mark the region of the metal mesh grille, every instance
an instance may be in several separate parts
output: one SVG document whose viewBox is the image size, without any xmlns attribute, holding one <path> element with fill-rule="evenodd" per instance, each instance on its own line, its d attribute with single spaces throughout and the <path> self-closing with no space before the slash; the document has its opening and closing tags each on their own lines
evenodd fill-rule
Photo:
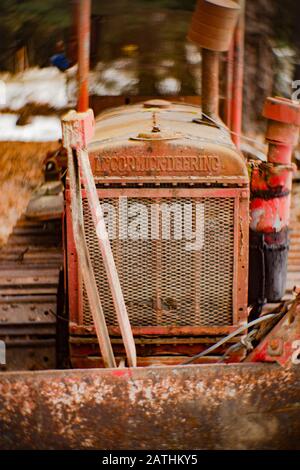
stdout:
<svg viewBox="0 0 300 470">
<path fill-rule="evenodd" d="M 171 237 L 167 240 L 162 239 L 162 231 L 159 232 L 159 239 L 153 240 L 133 239 L 121 240 L 117 236 L 111 244 L 130 320 L 132 326 L 224 326 L 232 324 L 233 261 L 234 257 L 234 198 L 172 198 L 159 200 L 159 204 L 163 203 L 170 204 L 175 203 L 183 208 L 188 204 L 192 210 L 192 229 L 196 229 L 196 205 L 200 203 L 203 213 L 204 226 L 202 230 L 203 242 L 200 250 L 187 251 L 187 239 L 176 240 L 176 220 L 171 218 Z M 96 235 L 87 201 L 83 200 L 83 204 L 86 238 L 106 319 L 108 325 L 117 325 L 113 304 L 97 241 Z M 83 323 L 90 326 L 93 322 L 85 289 L 83 286 Z M 127 199 L 128 207 L 133 203 L 141 203 L 146 207 L 155 204 L 153 199 Z M 119 203 L 118 199 L 102 199 L 101 202 L 109 203 L 117 209 Z"/>
</svg>

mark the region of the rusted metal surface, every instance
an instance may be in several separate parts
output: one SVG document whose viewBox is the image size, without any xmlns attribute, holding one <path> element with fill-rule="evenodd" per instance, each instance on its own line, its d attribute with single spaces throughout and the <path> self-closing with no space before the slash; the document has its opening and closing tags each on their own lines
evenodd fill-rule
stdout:
<svg viewBox="0 0 300 470">
<path fill-rule="evenodd" d="M 212 365 L 177 367 L 164 367 L 133 369 L 69 371 L 0 374 L 0 449 L 166 449 L 300 449 L 300 367 L 288 370 L 272 365 L 239 365 Z"/>
<path fill-rule="evenodd" d="M 170 102 L 166 100 L 162 99 L 152 99 L 144 102 L 143 106 L 146 108 L 148 108 L 165 109 L 170 107 Z"/>
<path fill-rule="evenodd" d="M 233 78 L 232 85 L 231 118 L 231 122 L 232 138 L 237 147 L 240 148 L 240 142 L 242 130 L 243 99 L 243 87 L 244 65 L 245 18 L 245 0 L 238 0 L 237 2 L 240 6 L 240 14 L 234 34 L 233 47 Z"/>
<path fill-rule="evenodd" d="M 254 349 L 246 359 L 247 362 L 276 362 L 285 367 L 291 367 L 293 363 L 300 363 L 300 297 L 299 294 L 286 314 L 262 341 Z"/>
<path fill-rule="evenodd" d="M 97 119 L 94 137 L 88 148 L 92 168 L 96 183 L 145 183 L 150 182 L 165 183 L 170 182 L 196 184 L 202 183 L 207 185 L 218 184 L 248 184 L 248 177 L 243 157 L 236 151 L 229 134 L 223 129 L 211 126 L 197 124 L 193 121 L 197 116 L 201 117 L 201 108 L 194 106 L 177 103 L 172 103 L 169 109 L 157 109 L 157 117 L 162 132 L 166 131 L 183 136 L 172 141 L 147 142 L 130 140 L 142 132 L 151 132 L 153 124 L 153 110 L 145 109 L 142 104 L 123 107 L 102 113 Z"/>
<path fill-rule="evenodd" d="M 78 112 L 86 112 L 89 107 L 89 73 L 90 51 L 90 27 L 91 5 L 91 0 L 79 0 L 79 8 L 78 12 L 79 14 L 78 29 L 79 27 L 78 35 L 79 39 L 78 44 L 78 89 L 78 99 L 77 108 Z"/>
<path fill-rule="evenodd" d="M 196 355 L 221 339 L 221 337 L 209 337 L 205 336 L 191 337 L 181 337 L 177 336 L 169 337 L 160 337 L 156 336 L 148 337 L 135 337 L 136 348 L 137 352 L 137 363 L 138 367 L 142 367 L 154 365 L 178 365 L 184 363 L 188 357 Z M 70 348 L 70 355 L 73 368 L 88 368 L 103 367 L 103 363 L 97 342 L 95 336 L 84 337 L 72 335 L 69 342 Z M 222 359 L 229 346 L 238 342 L 240 338 L 234 338 L 233 340 L 215 350 L 214 355 L 204 357 L 194 363 L 217 363 Z M 124 347 L 122 341 L 119 337 L 112 337 L 111 340 L 117 364 L 125 357 Z M 245 348 L 240 348 L 238 356 L 230 357 L 230 363 L 239 362 L 246 356 L 245 352 Z"/>
<path fill-rule="evenodd" d="M 263 303 L 266 299 L 270 302 L 279 300 L 284 294 L 287 275 L 288 239 L 288 231 L 290 216 L 292 177 L 294 166 L 291 162 L 293 145 L 299 135 L 300 105 L 292 101 L 281 98 L 267 98 L 264 107 L 263 114 L 268 120 L 266 139 L 269 144 L 268 163 L 252 164 L 251 185 L 251 195 L 250 212 L 251 216 L 250 227 L 251 254 L 250 261 L 250 302 L 255 300 L 259 303 Z"/>
<path fill-rule="evenodd" d="M 201 110 L 194 106 L 171 103 L 163 108 L 149 108 L 141 104 L 112 110 L 102 114 L 97 120 L 95 134 L 88 147 L 90 160 L 100 202 L 105 202 L 117 207 L 123 197 L 130 202 L 140 202 L 148 207 L 161 202 L 182 204 L 191 203 L 194 207 L 197 201 L 204 204 L 207 223 L 205 250 L 190 257 L 182 247 L 165 241 L 162 249 L 161 239 L 150 243 L 139 241 L 112 240 L 111 244 L 122 287 L 132 329 L 134 335 L 208 335 L 225 334 L 247 319 L 247 278 L 249 194 L 247 168 L 242 156 L 236 151 L 227 132 L 219 128 L 192 122 Z M 70 333 L 76 335 L 95 334 L 86 291 L 79 272 L 72 228 L 70 223 L 67 227 L 68 254 L 66 262 L 69 275 L 70 309 Z M 120 327 L 116 323 L 110 289 L 102 263 L 102 255 L 99 249 L 93 216 L 87 200 L 87 192 L 83 190 L 82 195 L 85 236 L 110 334 L 120 335 Z M 179 133 L 182 137 L 169 141 L 136 141 L 131 138 L 153 128 L 153 109 L 156 115 L 156 123 L 163 132 Z M 67 187 L 66 194 L 67 217 L 70 221 L 71 193 Z M 227 235 L 221 246 L 220 239 L 226 231 Z M 120 224 L 120 216 L 115 223 Z"/>
<path fill-rule="evenodd" d="M 294 145 L 295 146 L 298 142 L 300 122 L 300 107 L 299 102 L 280 97 L 268 97 L 265 102 L 263 111 L 263 115 L 268 121 L 268 125 L 266 137 L 269 142 L 273 140 L 277 143 Z"/>
<path fill-rule="evenodd" d="M 102 112 L 109 109 L 118 107 L 126 105 L 127 106 L 141 102 L 153 101 L 153 96 L 145 96 L 137 95 L 139 96 L 132 95 L 128 96 L 124 95 L 120 96 L 104 96 L 90 95 L 90 106 L 94 111 L 95 115 L 98 116 Z M 197 95 L 191 96 L 178 96 L 174 95 L 170 96 L 165 96 L 163 95 L 159 98 L 169 102 L 185 103 L 193 105 L 200 106 L 201 102 L 201 97 Z"/>
<path fill-rule="evenodd" d="M 59 280 L 59 270 L 63 263 L 61 243 L 61 228 L 59 220 L 48 222 L 29 220 L 22 216 L 15 227 L 7 243 L 0 252 L 0 339 L 5 341 L 7 348 L 7 370 L 34 370 L 55 367 L 56 346 L 57 292 Z"/>
<path fill-rule="evenodd" d="M 128 306 L 128 310 L 134 334 L 166 335 L 205 334 L 216 334 L 227 333 L 233 326 L 242 323 L 247 317 L 247 269 L 248 223 L 247 214 L 249 201 L 246 192 L 242 189 L 200 189 L 180 188 L 175 190 L 154 188 L 136 188 L 134 189 L 106 189 L 98 190 L 98 198 L 106 202 L 108 197 L 118 202 L 118 197 L 145 201 L 146 197 L 154 202 L 161 199 L 167 200 L 173 195 L 178 204 L 183 197 L 188 201 L 194 198 L 198 201 L 214 198 L 220 209 L 222 203 L 233 197 L 235 215 L 231 221 L 233 232 L 236 236 L 231 247 L 233 270 L 227 252 L 224 260 L 219 250 L 217 256 L 219 264 L 223 262 L 222 274 L 223 280 L 228 277 L 228 286 L 225 282 L 226 294 L 219 282 L 216 284 L 210 271 L 212 262 L 215 258 L 214 251 L 214 245 L 207 239 L 207 248 L 212 250 L 207 266 L 203 260 L 202 273 L 207 271 L 207 279 L 202 279 L 202 284 L 208 287 L 201 297 L 202 307 L 202 315 L 196 314 L 193 308 L 197 296 L 193 297 L 195 277 L 197 273 L 193 270 L 193 264 L 187 266 L 185 258 L 175 265 L 171 256 L 168 261 L 168 277 L 164 275 L 159 287 L 174 293 L 173 312 L 169 307 L 166 313 L 162 307 L 160 314 L 157 306 L 147 303 L 151 300 L 158 270 L 157 266 L 152 264 L 152 259 L 147 257 L 138 251 L 138 241 L 134 242 L 130 256 L 121 244 L 118 248 L 113 240 L 113 249 L 117 266 L 123 266 L 120 272 L 120 277 Z M 110 332 L 119 330 L 114 325 L 113 309 L 103 274 L 100 270 L 99 254 L 97 250 L 97 241 L 91 230 L 91 220 L 85 217 L 86 229 L 86 237 L 95 271 L 99 291 L 103 293 L 105 309 Z M 73 297 L 72 302 L 71 320 L 79 326 L 93 326 L 80 289 L 77 307 Z M 73 285 L 77 286 L 79 281 L 75 277 L 78 270 L 76 258 L 72 255 L 68 260 L 68 269 L 71 274 L 70 279 L 70 291 L 74 292 Z M 232 320 L 228 321 L 225 306 L 225 298 L 233 299 L 232 310 Z M 190 303 L 185 304 L 184 311 L 181 318 L 177 318 L 183 307 L 175 305 L 187 298 L 186 289 L 190 290 Z M 135 277 L 134 267 L 128 271 L 124 271 L 126 263 L 135 265 L 140 278 Z M 214 288 L 213 305 L 209 306 L 209 300 Z M 161 325 L 153 316 L 165 318 Z M 66 197 L 68 211 L 70 196 L 67 190 Z M 70 244 L 73 236 L 70 231 L 68 238 Z M 187 276 L 191 276 L 191 281 L 185 284 Z M 145 273 L 140 273 L 145 263 Z M 189 259 L 189 263 L 193 262 L 194 257 Z M 207 205 L 207 217 L 210 212 Z M 75 250 L 70 246 L 71 254 Z M 184 250 L 184 258 L 188 256 Z M 82 197 L 86 197 L 83 190 Z"/>
<path fill-rule="evenodd" d="M 6 366 L 0 366 L 0 370 L 19 371 L 32 371 L 54 369 L 56 368 L 56 348 L 55 329 L 50 333 L 45 333 L 40 337 L 36 336 L 36 331 L 33 331 L 31 339 L 24 339 L 28 337 L 24 335 L 21 339 L 12 335 L 6 338 L 5 342 L 6 348 Z M 14 334 L 19 333 L 15 329 Z M 31 333 L 27 331 L 26 334 Z"/>
<path fill-rule="evenodd" d="M 115 365 L 99 294 L 95 282 L 93 269 L 90 260 L 90 254 L 86 246 L 83 221 L 81 187 L 80 173 L 84 185 L 91 214 L 107 277 L 127 356 L 128 364 L 136 367 L 136 354 L 134 341 L 119 279 L 102 211 L 90 166 L 89 157 L 86 147 L 92 133 L 90 123 L 93 122 L 91 109 L 87 113 L 67 115 L 63 122 L 64 144 L 68 151 L 68 155 L 70 179 L 72 211 L 75 241 L 80 263 L 80 267 L 88 294 L 88 298 L 100 345 L 107 367 Z"/>
<path fill-rule="evenodd" d="M 188 37 L 192 41 L 201 47 L 207 49 L 221 52 L 229 49 L 233 33 L 240 11 L 239 5 L 235 2 L 230 0 L 198 0 L 195 11 L 193 15 Z"/>
<path fill-rule="evenodd" d="M 106 229 L 105 222 L 94 181 L 89 162 L 88 154 L 86 151 L 81 153 L 79 160 L 84 184 L 86 190 L 93 221 L 96 232 L 109 285 L 114 304 L 116 314 L 120 328 L 127 356 L 128 362 L 130 366 L 136 366 L 136 353 L 134 340 L 128 315 L 120 282 L 119 277 L 110 243 Z"/>
<path fill-rule="evenodd" d="M 70 122 L 70 116 L 65 118 L 63 124 L 64 144 L 68 152 L 68 164 L 71 194 L 72 209 L 70 213 L 74 236 L 74 243 L 76 247 L 76 251 L 80 265 L 80 273 L 87 287 L 88 297 L 97 336 L 103 360 L 105 367 L 115 367 L 116 365 L 108 333 L 101 302 L 97 288 L 89 253 L 86 245 L 83 222 L 82 208 L 81 184 L 78 161 L 77 149 L 85 148 L 85 139 L 87 139 L 87 134 L 84 130 L 86 126 L 90 128 L 91 120 L 88 115 L 83 118 L 81 123 L 74 112 L 72 114 L 72 119 Z M 74 294 L 72 292 L 70 297 Z"/>
<path fill-rule="evenodd" d="M 202 93 L 202 111 L 204 114 L 204 118 L 208 116 L 216 119 L 219 115 L 219 62 L 220 58 L 218 52 L 207 50 L 209 49 L 202 49 L 202 83 L 201 87 Z"/>
<path fill-rule="evenodd" d="M 234 45 L 232 40 L 231 45 L 226 55 L 226 61 L 227 59 L 226 68 L 226 90 L 225 113 L 225 122 L 228 128 L 231 129 L 232 115 L 232 105 L 233 83 L 233 75 L 234 69 L 233 65 L 234 57 Z"/>
<path fill-rule="evenodd" d="M 268 163 L 263 163 L 253 168 L 251 179 L 251 188 L 252 198 L 250 210 L 251 210 L 251 221 L 250 226 L 252 230 L 266 233 L 269 232 L 279 232 L 289 225 L 290 205 L 290 195 L 292 184 L 292 173 L 294 168 L 291 163 L 293 144 L 297 139 L 299 135 L 300 111 L 300 106 L 294 102 L 290 100 L 278 98 L 267 98 L 264 107 L 263 114 L 268 120 L 268 127 L 266 137 L 269 144 Z"/>
<path fill-rule="evenodd" d="M 251 214 L 252 214 L 250 226 L 252 230 L 265 233 L 279 232 L 288 226 L 290 213 L 290 193 L 287 193 L 284 197 L 282 193 L 276 197 L 272 191 L 263 194 L 266 198 L 269 193 L 269 199 L 264 199 L 260 197 L 255 197 L 251 202 Z"/>
</svg>

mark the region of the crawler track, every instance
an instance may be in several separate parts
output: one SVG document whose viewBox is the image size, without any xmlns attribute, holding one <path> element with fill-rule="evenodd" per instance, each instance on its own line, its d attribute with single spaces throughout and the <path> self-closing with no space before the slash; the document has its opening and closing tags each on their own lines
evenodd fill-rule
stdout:
<svg viewBox="0 0 300 470">
<path fill-rule="evenodd" d="M 0 339 L 5 340 L 7 347 L 7 370 L 14 370 L 24 369 L 29 370 L 55 368 L 56 346 L 56 322 L 57 294 L 60 268 L 62 264 L 61 229 L 61 221 L 57 220 L 46 222 L 28 220 L 23 216 L 15 226 L 7 244 L 0 250 Z"/>
</svg>

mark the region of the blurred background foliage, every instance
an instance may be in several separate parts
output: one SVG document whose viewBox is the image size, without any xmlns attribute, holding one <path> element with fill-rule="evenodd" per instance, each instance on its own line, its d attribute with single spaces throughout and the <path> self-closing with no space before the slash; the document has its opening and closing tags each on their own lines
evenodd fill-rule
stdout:
<svg viewBox="0 0 300 470">
<path fill-rule="evenodd" d="M 12 68 L 12 53 L 21 45 L 26 45 L 29 50 L 30 64 L 48 65 L 48 59 L 58 38 L 66 38 L 72 22 L 72 0 L 1 0 L 1 12 L 0 35 L 1 39 L 0 54 L 0 68 L 3 70 Z M 177 37 L 182 40 L 186 30 L 189 14 L 194 8 L 195 0 L 93 0 L 93 13 L 107 23 L 112 17 L 116 18 L 109 38 L 103 38 L 111 41 L 111 47 L 104 45 L 103 55 L 107 57 L 110 53 L 114 55 L 115 49 L 124 39 L 124 33 L 128 35 L 126 39 L 129 43 L 131 38 L 137 40 L 136 35 L 140 34 L 145 46 L 146 40 L 155 48 L 156 31 L 152 29 L 151 13 L 157 13 L 163 10 L 173 11 L 172 21 L 160 26 L 166 30 L 166 40 L 172 40 Z M 248 8 L 263 12 L 259 18 L 262 23 L 270 21 L 270 17 L 265 17 L 264 12 L 272 16 L 273 35 L 282 43 L 287 44 L 292 42 L 299 46 L 300 36 L 298 25 L 300 18 L 300 2 L 296 0 L 248 0 Z M 165 52 L 160 48 L 155 51 L 158 55 Z M 123 27 L 125 23 L 125 31 Z"/>
<path fill-rule="evenodd" d="M 114 88 L 119 77 L 120 93 L 147 95 L 164 94 L 164 85 L 175 94 L 189 95 L 200 94 L 200 66 L 199 54 L 186 43 L 186 35 L 191 15 L 197 0 L 93 0 L 92 66 L 99 76 L 99 87 L 92 92 L 108 95 L 110 82 Z M 269 94 L 276 93 L 290 96 L 290 87 L 293 73 L 300 74 L 300 43 L 300 33 L 298 25 L 300 20 L 300 0 L 247 0 L 246 23 L 246 49 L 245 72 L 245 126 L 248 126 L 255 116 L 259 115 L 264 97 Z M 74 0 L 1 0 L 0 43 L 0 71 L 15 71 L 15 57 L 17 50 L 26 46 L 29 66 L 49 67 L 49 61 L 55 50 L 55 43 L 63 38 L 67 48 L 67 53 L 71 54 L 70 42 L 74 41 Z"/>
</svg>

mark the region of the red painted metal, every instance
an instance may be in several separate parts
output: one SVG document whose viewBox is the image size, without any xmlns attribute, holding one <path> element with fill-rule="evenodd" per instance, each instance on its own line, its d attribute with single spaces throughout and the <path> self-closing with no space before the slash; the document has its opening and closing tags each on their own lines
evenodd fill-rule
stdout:
<svg viewBox="0 0 300 470">
<path fill-rule="evenodd" d="M 156 326 L 150 322 L 147 326 L 132 328 L 134 336 L 161 337 L 190 335 L 195 337 L 223 335 L 233 331 L 236 326 L 246 321 L 248 315 L 247 306 L 248 213 L 249 207 L 249 195 L 248 178 L 245 163 L 232 144 L 228 134 L 228 140 L 220 129 L 211 126 L 197 125 L 189 119 L 195 107 L 171 103 L 166 110 L 158 110 L 157 121 L 161 129 L 167 128 L 181 133 L 181 138 L 164 141 L 142 140 L 133 140 L 143 129 L 150 130 L 153 123 L 152 110 L 141 104 L 106 112 L 99 116 L 93 141 L 89 145 L 89 157 L 96 184 L 101 186 L 97 190 L 99 199 L 122 197 L 164 199 L 196 197 L 218 199 L 235 198 L 233 226 L 234 240 L 232 305 L 233 321 L 221 326 Z M 79 287 L 78 297 L 72 298 L 70 314 L 70 333 L 74 341 L 79 341 L 87 335 L 95 335 L 95 328 L 85 320 L 87 313 L 83 313 L 83 288 Z M 69 292 L 73 293 L 73 281 L 75 286 L 82 286 L 76 257 L 71 255 L 68 259 L 69 281 Z M 121 332 L 119 326 L 109 326 L 108 330 L 111 336 L 120 337 Z M 68 229 L 68 241 L 74 246 L 72 228 L 69 224 Z M 66 193 L 67 213 L 70 205 L 70 193 L 67 188 Z M 83 201 L 88 196 L 84 188 L 82 194 Z M 169 187 L 159 187 L 160 183 L 163 183 Z M 116 182 L 118 187 L 108 187 Z M 77 126 L 80 135 L 82 127 Z M 141 187 L 145 181 L 147 187 Z M 130 188 L 126 188 L 126 183 L 130 184 Z M 181 182 L 185 187 L 178 187 Z M 192 187 L 197 184 L 202 187 Z"/>
<path fill-rule="evenodd" d="M 233 133 L 232 138 L 237 147 L 240 148 L 240 141 L 242 130 L 243 97 L 243 87 L 244 65 L 244 47 L 245 25 L 245 0 L 237 0 L 240 5 L 241 11 L 234 35 L 234 48 L 233 55 L 234 59 L 233 64 L 233 82 L 232 91 L 231 114 L 231 125 L 230 127 Z"/>
<path fill-rule="evenodd" d="M 75 111 L 71 111 L 64 116 L 63 115 L 63 120 L 64 142 L 65 148 L 71 148 L 78 151 L 87 147 L 92 138 L 94 134 L 95 128 L 95 123 L 93 111 L 91 109 L 86 112 L 82 113 L 78 113 Z"/>
<path fill-rule="evenodd" d="M 78 165 L 92 215 L 95 228 L 111 291 L 127 355 L 129 365 L 134 367 L 136 363 L 136 355 L 134 342 L 123 296 L 106 229 L 102 211 L 97 194 L 86 147 L 93 133 L 93 113 L 90 109 L 88 112 L 79 114 L 73 111 L 69 113 L 63 118 L 64 144 L 68 151 L 69 172 L 70 182 L 72 214 L 72 220 L 74 228 L 74 238 L 79 259 L 81 272 L 85 283 L 102 354 L 107 366 L 115 365 L 101 303 L 95 282 L 94 274 L 85 240 L 82 213 L 82 201 L 80 176 L 76 174 L 76 164 Z"/>
<path fill-rule="evenodd" d="M 284 165 L 286 164 L 289 165 L 291 159 L 291 155 L 293 150 L 293 146 L 291 144 L 279 143 L 281 142 L 272 143 L 272 140 L 270 140 L 269 145 L 268 158 L 268 162 L 277 164 L 276 163 Z"/>
<path fill-rule="evenodd" d="M 296 101 L 281 97 L 274 97 L 268 98 L 265 102 L 263 112 L 263 116 L 270 120 L 280 122 L 286 124 L 294 125 L 298 127 L 300 126 L 300 122 L 299 103 Z"/>
<path fill-rule="evenodd" d="M 255 198 L 251 200 L 251 217 L 250 228 L 254 231 L 268 233 L 279 232 L 288 226 L 289 222 L 290 196 L 289 195 L 281 197 L 268 199 L 268 200 L 261 198 Z"/>
<path fill-rule="evenodd" d="M 236 325 L 217 327 L 213 326 L 197 327 L 180 327 L 174 326 L 158 327 L 154 326 L 144 327 L 132 327 L 132 329 L 134 336 L 184 336 L 188 335 L 193 336 L 200 336 L 207 335 L 209 336 L 226 335 L 236 330 L 237 324 Z M 75 335 L 89 335 L 95 333 L 95 328 L 92 326 L 83 326 L 70 322 L 70 332 Z M 120 336 L 120 327 L 110 326 L 109 325 L 108 330 L 111 335 Z M 239 312 L 240 325 L 243 321 L 246 321 L 246 314 L 243 312 Z"/>
<path fill-rule="evenodd" d="M 84 230 L 82 212 L 81 183 L 78 165 L 78 153 L 80 156 L 80 144 L 79 142 L 81 135 L 76 124 L 79 119 L 76 113 L 72 113 L 74 121 L 67 116 L 63 121 L 63 130 L 64 144 L 68 152 L 68 176 L 70 181 L 71 201 L 71 211 L 72 223 L 77 254 L 80 266 L 80 272 L 86 286 L 89 303 L 102 356 L 105 367 L 115 367 L 116 364 L 106 324 L 101 302 L 98 291 L 89 253 L 84 236 Z"/>
<path fill-rule="evenodd" d="M 101 252 L 107 275 L 117 317 L 125 347 L 129 366 L 136 367 L 136 354 L 135 345 L 130 324 L 124 299 L 116 266 L 106 228 L 103 214 L 90 166 L 89 159 L 87 151 L 82 151 L 79 160 L 82 177 L 86 191 L 91 213 L 96 231 Z"/>
<path fill-rule="evenodd" d="M 292 184 L 292 175 L 294 168 L 291 162 L 293 145 L 298 139 L 299 135 L 300 113 L 300 105 L 290 100 L 282 98 L 268 98 L 265 103 L 263 111 L 263 115 L 268 119 L 268 125 L 266 137 L 269 144 L 268 159 L 268 163 L 262 163 L 252 169 L 251 182 L 251 188 L 252 198 L 250 207 L 251 215 L 251 221 L 250 226 L 252 230 L 265 233 L 275 232 L 279 232 L 289 225 L 290 209 L 290 195 Z"/>
<path fill-rule="evenodd" d="M 88 110 L 89 106 L 89 72 L 90 50 L 90 27 L 91 5 L 91 0 L 80 0 L 79 9 L 79 20 L 78 25 L 79 29 L 78 34 L 79 39 L 78 52 L 78 100 L 77 108 L 78 112 L 84 112 Z"/>
<path fill-rule="evenodd" d="M 271 331 L 250 354 L 246 359 L 245 362 L 276 362 L 285 367 L 291 367 L 300 363 L 300 298 L 299 294 L 293 304 L 285 315 Z"/>
</svg>

